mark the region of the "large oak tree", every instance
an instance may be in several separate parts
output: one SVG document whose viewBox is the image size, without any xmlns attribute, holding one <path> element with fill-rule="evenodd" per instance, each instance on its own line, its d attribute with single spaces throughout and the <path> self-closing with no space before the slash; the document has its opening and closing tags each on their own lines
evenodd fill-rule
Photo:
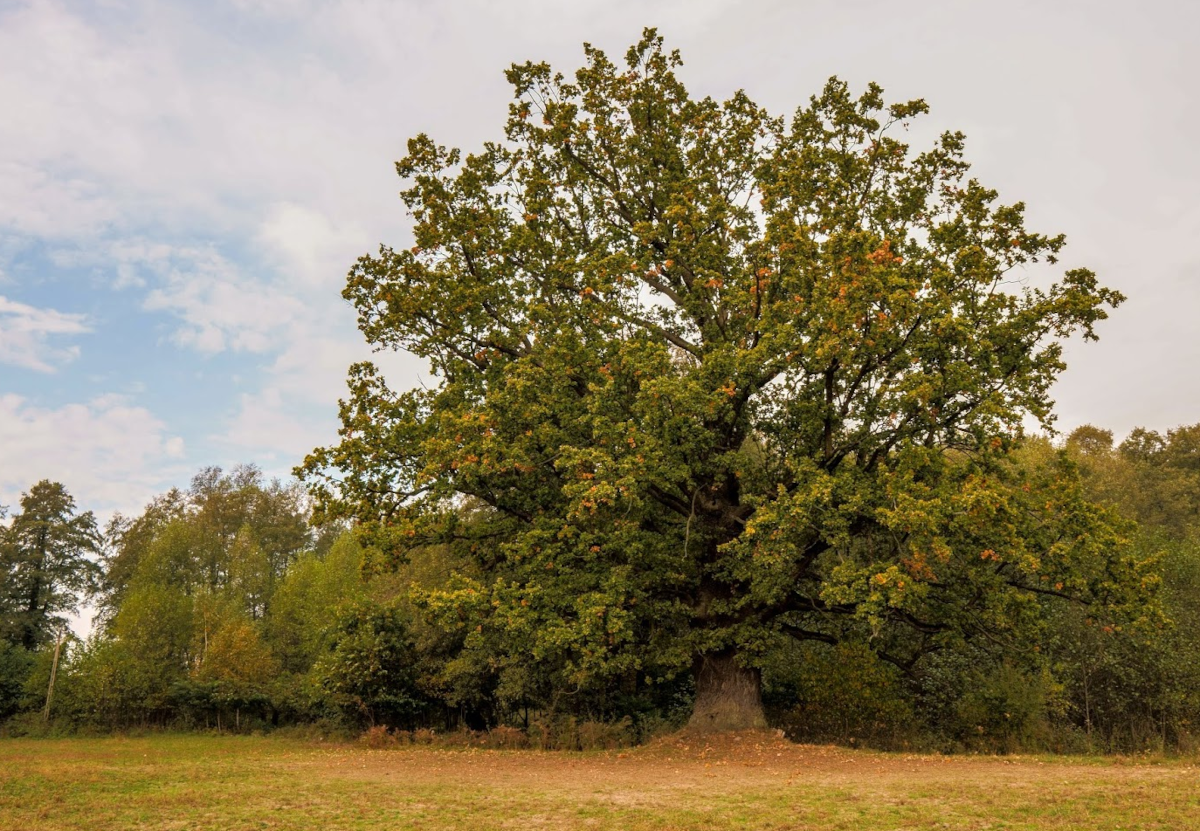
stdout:
<svg viewBox="0 0 1200 831">
<path fill-rule="evenodd" d="M 695 673 L 694 727 L 733 728 L 763 724 L 756 655 L 783 636 L 833 643 L 863 637 L 886 659 L 908 668 L 922 655 L 963 638 L 1009 639 L 1052 598 L 1118 605 L 1142 579 L 1111 516 L 1083 501 L 1076 478 L 1062 458 L 1016 465 L 1013 453 L 1025 419 L 1051 424 L 1050 384 L 1064 367 L 1060 341 L 1075 332 L 1086 338 L 1121 298 L 1081 268 L 1032 286 L 1024 269 L 1053 265 L 1065 240 L 1025 230 L 1021 203 L 1006 205 L 968 174 L 961 133 L 945 133 L 927 151 L 913 152 L 896 134 L 927 109 L 922 101 L 888 105 L 875 85 L 856 97 L 837 79 L 788 119 L 772 116 L 740 92 L 725 102 L 690 97 L 675 73 L 680 61 L 651 29 L 618 66 L 592 46 L 573 80 L 531 62 L 507 72 L 515 91 L 503 140 L 467 157 L 420 135 L 397 167 L 414 221 L 415 246 L 359 259 L 344 290 L 371 345 L 428 358 L 436 380 L 429 388 L 392 392 L 370 362 L 352 367 L 339 445 L 314 451 L 303 466 L 324 517 L 351 517 L 376 551 L 400 560 L 417 545 L 457 543 L 478 567 L 423 598 L 432 616 L 464 631 L 463 650 L 479 650 L 513 685 L 539 666 L 567 687 L 654 683 L 682 670 Z"/>
</svg>

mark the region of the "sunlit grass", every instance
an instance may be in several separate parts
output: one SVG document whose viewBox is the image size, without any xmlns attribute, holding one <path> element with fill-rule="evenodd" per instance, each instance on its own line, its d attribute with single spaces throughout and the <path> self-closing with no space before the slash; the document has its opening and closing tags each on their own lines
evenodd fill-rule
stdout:
<svg viewBox="0 0 1200 831">
<path fill-rule="evenodd" d="M 0 740 L 0 829 L 6 831 L 56 829 L 445 829 L 450 828 L 749 829 L 1169 829 L 1200 828 L 1200 774 L 1190 762 L 910 756 L 794 746 L 750 736 L 713 747 L 702 741 L 675 741 L 633 751 L 573 754 L 411 747 L 389 750 L 270 737 L 168 735 L 145 738 Z"/>
</svg>

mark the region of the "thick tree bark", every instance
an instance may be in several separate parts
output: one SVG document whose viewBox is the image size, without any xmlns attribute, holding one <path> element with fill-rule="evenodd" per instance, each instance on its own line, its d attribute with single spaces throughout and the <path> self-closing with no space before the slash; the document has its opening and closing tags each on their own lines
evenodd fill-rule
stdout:
<svg viewBox="0 0 1200 831">
<path fill-rule="evenodd" d="M 693 713 L 688 724 L 688 730 L 699 732 L 713 732 L 764 728 L 766 724 L 761 694 L 761 673 L 757 668 L 745 667 L 738 663 L 736 650 L 730 649 L 696 657 L 693 668 L 696 684 L 696 697 Z"/>
</svg>

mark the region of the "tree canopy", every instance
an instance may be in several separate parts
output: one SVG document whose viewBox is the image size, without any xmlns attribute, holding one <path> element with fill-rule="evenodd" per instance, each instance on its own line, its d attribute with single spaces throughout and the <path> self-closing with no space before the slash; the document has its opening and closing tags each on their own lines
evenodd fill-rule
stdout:
<svg viewBox="0 0 1200 831">
<path fill-rule="evenodd" d="M 394 392 L 370 362 L 352 366 L 339 444 L 314 451 L 298 471 L 313 488 L 319 518 L 353 518 L 364 541 L 386 560 L 402 561 L 417 547 L 449 543 L 477 566 L 422 598 L 428 615 L 462 631 L 462 652 L 483 654 L 515 701 L 533 667 L 566 689 L 615 684 L 644 687 L 690 670 L 696 681 L 695 727 L 741 727 L 763 723 L 756 657 L 784 637 L 835 644 L 853 635 L 902 669 L 952 642 L 1015 639 L 1056 599 L 1134 613 L 1147 582 L 1115 513 L 1087 502 L 1071 462 L 1062 453 L 1017 461 L 1023 422 L 1053 423 L 1050 387 L 1063 368 L 1061 340 L 1075 333 L 1087 339 L 1122 297 L 1079 268 L 1039 285 L 1024 276 L 1028 264 L 1055 265 L 1065 238 L 1026 230 L 1023 203 L 1007 204 L 968 174 L 962 133 L 946 132 L 928 149 L 914 152 L 897 134 L 928 109 L 922 100 L 888 105 L 877 85 L 856 96 L 836 78 L 789 119 L 770 114 L 740 91 L 724 102 L 690 97 L 676 73 L 682 61 L 649 29 L 620 66 L 591 45 L 572 80 L 537 62 L 508 70 L 515 95 L 502 139 L 469 156 L 417 135 L 398 165 L 416 245 L 359 259 L 344 291 L 370 344 L 428 358 L 436 381 L 427 388 Z"/>
<path fill-rule="evenodd" d="M 54 631 L 66 625 L 65 615 L 76 611 L 81 600 L 95 585 L 101 571 L 96 560 L 100 546 L 100 536 L 92 511 L 78 512 L 74 499 L 61 483 L 42 480 L 22 494 L 18 511 L 7 528 L 0 527 L 0 636 L 30 650 L 54 638 Z"/>
</svg>

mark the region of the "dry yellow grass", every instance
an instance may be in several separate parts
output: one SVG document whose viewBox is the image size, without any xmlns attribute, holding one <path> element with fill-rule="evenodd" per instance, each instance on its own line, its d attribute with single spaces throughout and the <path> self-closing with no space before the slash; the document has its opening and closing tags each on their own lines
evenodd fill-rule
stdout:
<svg viewBox="0 0 1200 831">
<path fill-rule="evenodd" d="M 756 733 L 716 740 L 675 739 L 630 751 L 599 753 L 551 753 L 411 747 L 387 750 L 268 737 L 165 736 L 129 738 L 0 741 L 0 831 L 47 831 L 51 829 L 473 829 L 509 828 L 682 829 L 1020 829 L 1200 829 L 1200 771 L 1190 762 L 899 755 L 788 744 Z"/>
</svg>

